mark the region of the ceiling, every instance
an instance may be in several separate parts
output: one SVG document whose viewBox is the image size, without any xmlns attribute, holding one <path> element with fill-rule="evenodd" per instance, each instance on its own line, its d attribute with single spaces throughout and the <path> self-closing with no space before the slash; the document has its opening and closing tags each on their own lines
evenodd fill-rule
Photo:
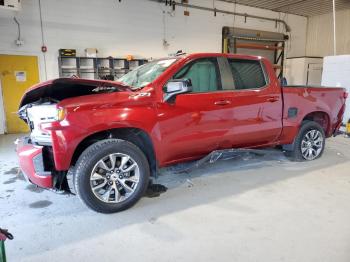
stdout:
<svg viewBox="0 0 350 262">
<path fill-rule="evenodd" d="M 305 16 L 311 16 L 323 14 L 327 13 L 332 12 L 332 0 L 221 0 L 219 1 L 230 2 L 255 7 L 272 10 L 277 12 L 281 12 L 288 13 Z M 350 9 L 350 0 L 335 0 L 336 4 L 336 10 Z"/>
</svg>

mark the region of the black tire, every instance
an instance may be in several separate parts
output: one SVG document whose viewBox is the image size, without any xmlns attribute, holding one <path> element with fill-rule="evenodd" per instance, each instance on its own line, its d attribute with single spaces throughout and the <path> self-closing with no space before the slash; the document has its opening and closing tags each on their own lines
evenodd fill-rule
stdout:
<svg viewBox="0 0 350 262">
<path fill-rule="evenodd" d="M 107 139 L 95 143 L 88 147 L 80 156 L 75 166 L 75 176 L 74 178 L 75 188 L 79 197 L 82 201 L 85 204 L 94 211 L 102 213 L 113 213 L 122 211 L 131 207 L 143 196 L 149 182 L 150 170 L 148 162 L 142 151 L 135 145 L 124 140 L 116 139 Z M 90 185 L 90 177 L 94 167 L 98 161 L 109 155 L 109 154 L 119 153 L 128 155 L 136 162 L 139 168 L 139 179 L 138 184 L 134 192 L 126 199 L 120 202 L 114 203 L 106 203 L 96 197 Z"/>
<path fill-rule="evenodd" d="M 66 176 L 69 190 L 71 194 L 76 195 L 75 180 L 75 166 L 71 166 L 67 172 Z"/>
<path fill-rule="evenodd" d="M 324 151 L 325 145 L 325 133 L 322 127 L 317 123 L 313 121 L 303 121 L 302 125 L 296 138 L 293 144 L 293 150 L 289 152 L 287 152 L 287 154 L 291 159 L 291 160 L 300 162 L 303 161 L 311 161 L 321 157 Z M 313 130 L 319 131 L 322 136 L 322 146 L 321 150 L 318 155 L 314 158 L 312 159 L 308 159 L 303 156 L 302 151 L 302 142 L 304 138 L 308 132 L 312 131 Z"/>
</svg>

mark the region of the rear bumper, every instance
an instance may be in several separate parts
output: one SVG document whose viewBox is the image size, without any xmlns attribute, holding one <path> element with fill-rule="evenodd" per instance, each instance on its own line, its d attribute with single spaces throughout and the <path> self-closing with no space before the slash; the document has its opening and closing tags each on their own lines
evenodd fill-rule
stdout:
<svg viewBox="0 0 350 262">
<path fill-rule="evenodd" d="M 51 172 L 44 171 L 43 152 L 43 147 L 34 145 L 28 143 L 28 138 L 23 138 L 18 140 L 17 141 L 17 147 L 16 149 L 19 160 L 19 164 L 21 169 L 23 173 L 30 182 L 41 187 L 46 188 L 53 188 L 53 178 Z"/>
</svg>

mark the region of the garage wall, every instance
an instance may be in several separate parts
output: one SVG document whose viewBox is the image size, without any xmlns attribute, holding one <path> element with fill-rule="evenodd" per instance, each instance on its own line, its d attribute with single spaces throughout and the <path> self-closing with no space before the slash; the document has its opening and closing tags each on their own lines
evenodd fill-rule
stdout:
<svg viewBox="0 0 350 262">
<path fill-rule="evenodd" d="M 120 3 L 115 0 L 94 1 L 90 0 L 45 0 L 41 0 L 45 42 L 48 48 L 46 56 L 47 64 L 47 78 L 53 78 L 58 76 L 57 56 L 59 48 L 76 48 L 81 56 L 85 47 L 94 47 L 98 48 L 100 56 L 122 56 L 131 54 L 142 57 L 161 57 L 181 49 L 187 52 L 199 52 L 204 51 L 221 52 L 221 31 L 223 26 L 233 26 L 233 16 L 217 14 L 217 17 L 205 11 L 189 9 L 190 17 L 183 16 L 183 8 L 178 7 L 175 13 L 168 14 L 169 8 L 163 5 L 144 0 L 124 0 Z M 22 37 L 24 41 L 24 45 L 20 47 L 15 46 L 14 41 L 17 36 L 17 27 L 12 18 L 14 14 L 8 11 L 0 13 L 0 52 L 4 53 L 37 54 L 42 58 L 40 51 L 41 41 L 38 0 L 27 0 L 22 2 L 22 11 L 15 14 L 22 26 Z M 285 19 L 292 29 L 292 33 L 287 56 L 300 56 L 305 55 L 306 32 L 307 19 L 299 16 L 281 14 L 271 11 L 236 5 L 236 11 L 276 18 L 280 17 Z M 275 27 L 275 23 L 262 20 L 248 19 L 246 24 L 243 17 L 236 17 L 235 26 L 239 27 L 282 32 L 282 26 Z M 191 4 L 206 5 L 213 8 L 213 0 L 191 0 Z M 233 11 L 235 5 L 221 2 L 216 4 L 216 8 L 220 8 Z M 162 41 L 165 35 L 170 45 L 164 49 Z M 41 78 L 45 80 L 45 73 L 42 67 Z M 43 68 L 43 60 L 40 64 Z"/>
<path fill-rule="evenodd" d="M 307 41 L 306 52 L 308 56 L 324 56 L 333 55 L 333 19 L 332 12 L 328 14 L 320 15 L 318 16 L 310 17 L 307 29 Z M 337 42 L 337 55 L 346 54 L 350 54 L 350 36 L 349 32 L 350 24 L 350 10 L 345 10 L 336 12 L 336 22 L 337 30 L 336 28 Z"/>
<path fill-rule="evenodd" d="M 99 51 L 99 56 L 123 56 L 131 54 L 137 57 L 153 58 L 162 57 L 181 49 L 186 52 L 221 52 L 221 32 L 223 26 L 233 26 L 245 28 L 278 32 L 283 32 L 283 26 L 267 21 L 248 18 L 246 24 L 243 17 L 219 14 L 215 17 L 209 12 L 191 9 L 189 18 L 183 15 L 184 8 L 178 7 L 174 13 L 163 4 L 142 0 L 124 0 L 120 3 L 115 0 L 105 0 L 101 1 L 91 0 L 41 0 L 45 44 L 49 50 L 44 56 L 40 50 L 42 45 L 39 8 L 39 0 L 24 0 L 22 4 L 22 9 L 19 13 L 0 9 L 0 53 L 5 54 L 30 55 L 37 55 L 39 59 L 41 81 L 58 77 L 58 67 L 57 60 L 59 48 L 70 48 L 77 49 L 79 55 L 83 55 L 84 49 L 88 47 L 96 47 Z M 292 27 L 291 38 L 287 46 L 287 56 L 305 56 L 307 19 L 304 17 L 273 12 L 266 10 L 236 5 L 217 1 L 216 8 L 269 17 L 283 19 Z M 21 25 L 21 34 L 24 44 L 18 47 L 14 43 L 17 38 L 17 26 L 13 19 L 15 15 Z M 213 7 L 213 0 L 191 0 L 190 3 L 204 6 Z M 169 46 L 165 48 L 162 43 L 164 38 L 168 41 Z M 4 123 L 0 122 L 0 130 Z"/>
</svg>

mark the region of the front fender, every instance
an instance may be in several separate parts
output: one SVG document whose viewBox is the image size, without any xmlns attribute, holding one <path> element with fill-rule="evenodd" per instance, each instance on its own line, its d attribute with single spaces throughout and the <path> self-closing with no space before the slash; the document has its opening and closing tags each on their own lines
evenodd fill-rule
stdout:
<svg viewBox="0 0 350 262">
<path fill-rule="evenodd" d="M 153 135 L 156 122 L 156 117 L 155 110 L 151 107 L 138 107 L 136 108 L 110 108 L 95 110 L 80 110 L 73 113 L 68 113 L 66 118 L 60 122 L 55 122 L 42 125 L 42 128 L 50 132 L 51 132 L 54 161 L 56 170 L 61 171 L 65 171 L 69 169 L 74 152 L 77 147 L 83 140 L 92 135 L 100 132 L 118 128 L 138 128 L 149 134 L 152 140 L 157 138 Z M 154 141 L 153 141 L 156 152 L 158 143 Z"/>
</svg>

